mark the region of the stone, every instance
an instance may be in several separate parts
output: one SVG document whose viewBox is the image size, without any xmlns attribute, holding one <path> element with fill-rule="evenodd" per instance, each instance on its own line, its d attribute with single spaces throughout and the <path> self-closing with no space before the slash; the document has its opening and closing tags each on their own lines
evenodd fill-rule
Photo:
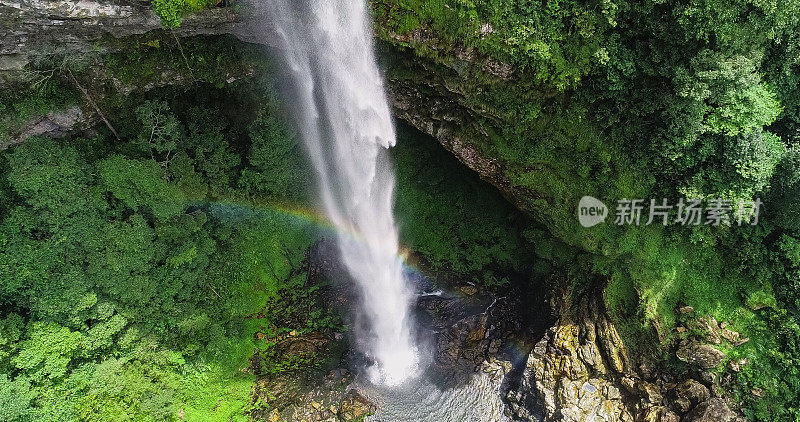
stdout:
<svg viewBox="0 0 800 422">
<path fill-rule="evenodd" d="M 536 403 L 536 407 L 542 411 L 544 419 L 575 422 L 588 420 L 603 421 L 633 421 L 633 417 L 622 397 L 616 374 L 626 366 L 627 358 L 616 330 L 599 309 L 594 301 L 582 301 L 577 308 L 583 313 L 574 318 L 562 318 L 534 347 L 528 357 L 519 389 L 513 394 L 507 394 L 507 398 L 515 403 L 511 409 L 516 417 L 523 420 L 541 420 L 530 416 L 524 407 L 524 403 Z M 650 394 L 652 399 L 660 403 L 661 397 L 656 386 L 652 385 L 642 389 Z M 636 380 L 626 379 L 636 390 Z"/>
<path fill-rule="evenodd" d="M 634 394 L 638 394 L 638 392 L 637 383 L 635 379 L 631 377 L 624 377 L 621 382 L 623 386 L 629 393 Z"/>
<path fill-rule="evenodd" d="M 680 422 L 680 417 L 675 413 L 671 410 L 663 406 L 658 406 L 647 409 L 644 413 L 644 416 L 640 420 L 643 422 Z"/>
<path fill-rule="evenodd" d="M 486 332 L 484 326 L 480 326 L 470 331 L 467 337 L 468 341 L 474 342 L 478 342 L 482 340 L 484 337 Z"/>
<path fill-rule="evenodd" d="M 689 379 L 675 387 L 674 393 L 680 399 L 687 399 L 692 405 L 696 405 L 709 399 L 710 397 L 710 392 L 708 388 L 699 382 L 693 379 Z"/>
<path fill-rule="evenodd" d="M 729 408 L 725 401 L 720 398 L 713 398 L 703 402 L 697 406 L 690 412 L 686 416 L 684 420 L 687 422 L 729 422 L 733 420 L 735 415 Z"/>
<path fill-rule="evenodd" d="M 459 290 L 463 293 L 468 296 L 471 296 L 477 293 L 478 289 L 476 287 L 469 285 L 464 285 L 459 288 Z"/>
<path fill-rule="evenodd" d="M 23 54 L 11 54 L 7 55 L 0 55 L 0 72 L 15 71 L 19 71 L 23 70 L 25 66 L 29 63 L 28 57 Z"/>
<path fill-rule="evenodd" d="M 353 422 L 362 420 L 363 418 L 372 414 L 376 411 L 376 406 L 354 390 L 350 390 L 347 394 L 344 400 L 340 403 L 337 415 L 340 419 L 346 422 Z"/>
<path fill-rule="evenodd" d="M 71 107 L 66 109 L 51 111 L 47 115 L 33 118 L 24 124 L 17 133 L 8 141 L 4 142 L 0 142 L 0 150 L 4 150 L 16 144 L 24 142 L 28 137 L 35 136 L 43 136 L 51 138 L 61 138 L 73 131 L 87 128 L 97 120 L 95 116 L 87 116 L 80 107 Z"/>
<path fill-rule="evenodd" d="M 696 344 L 685 342 L 681 344 L 676 352 L 676 356 L 681 360 L 688 363 L 696 365 L 704 370 L 715 368 L 724 360 L 725 354 L 721 351 L 708 344 Z"/>
<path fill-rule="evenodd" d="M 692 404 L 691 401 L 685 398 L 682 397 L 678 397 L 673 403 L 676 408 L 680 413 L 684 413 L 688 412 L 691 408 Z"/>
<path fill-rule="evenodd" d="M 657 405 L 661 403 L 663 399 L 659 388 L 653 384 L 645 382 L 641 382 L 643 383 L 639 386 L 639 390 L 646 400 L 652 404 Z"/>
<path fill-rule="evenodd" d="M 141 34 L 162 28 L 160 21 L 147 3 L 94 0 L 0 0 L 0 14 L 2 18 L 0 25 L 0 56 L 22 54 L 55 45 L 64 54 L 90 52 L 96 48 L 103 49 L 103 44 L 94 42 L 110 34 L 117 38 Z M 173 31 L 178 36 L 245 32 L 242 16 L 232 8 L 211 8 L 185 15 L 181 25 Z"/>
<path fill-rule="evenodd" d="M 724 328 L 720 328 L 720 335 L 725 339 L 730 342 L 730 343 L 735 344 L 740 340 L 740 333 Z"/>
</svg>

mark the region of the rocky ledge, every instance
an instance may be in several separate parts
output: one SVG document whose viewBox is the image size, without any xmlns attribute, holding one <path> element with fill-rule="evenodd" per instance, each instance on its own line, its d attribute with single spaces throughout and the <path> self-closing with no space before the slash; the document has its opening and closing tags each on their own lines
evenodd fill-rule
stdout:
<svg viewBox="0 0 800 422">
<path fill-rule="evenodd" d="M 70 51 L 91 51 L 104 45 L 94 42 L 106 36 L 116 38 L 142 34 L 162 27 L 160 21 L 151 11 L 150 1 L 96 0 L 0 0 L 0 70 L 10 70 L 11 66 L 21 68 L 26 62 L 26 57 L 32 54 L 64 53 Z M 233 8 L 211 8 L 199 12 L 186 15 L 180 27 L 174 30 L 176 35 L 183 36 L 228 33 L 234 33 L 242 24 L 240 17 Z"/>
</svg>

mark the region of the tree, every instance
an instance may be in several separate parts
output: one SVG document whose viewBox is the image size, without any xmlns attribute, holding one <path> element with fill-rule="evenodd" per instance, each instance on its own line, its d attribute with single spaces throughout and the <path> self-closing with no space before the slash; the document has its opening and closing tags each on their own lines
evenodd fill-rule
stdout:
<svg viewBox="0 0 800 422">
<path fill-rule="evenodd" d="M 111 194 L 129 209 L 139 212 L 147 213 L 159 220 L 165 220 L 181 212 L 185 206 L 183 194 L 176 186 L 162 179 L 163 171 L 154 160 L 136 160 L 117 155 L 101 160 L 97 165 L 99 176 L 100 186 Z"/>
</svg>

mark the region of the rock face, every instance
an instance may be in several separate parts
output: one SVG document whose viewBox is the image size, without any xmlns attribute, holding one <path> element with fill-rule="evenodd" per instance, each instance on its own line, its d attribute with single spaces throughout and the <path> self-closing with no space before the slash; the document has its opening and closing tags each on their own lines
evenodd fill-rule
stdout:
<svg viewBox="0 0 800 422">
<path fill-rule="evenodd" d="M 519 388 L 509 391 L 507 398 L 515 412 L 515 416 L 524 420 L 536 420 L 525 403 L 537 403 L 548 420 L 571 421 L 595 420 L 602 421 L 634 421 L 633 415 L 627 407 L 623 396 L 628 394 L 620 389 L 619 375 L 624 372 L 628 364 L 626 353 L 616 329 L 605 320 L 598 311 L 596 301 L 584 301 L 580 308 L 581 312 L 573 316 L 562 317 L 535 346 L 528 357 Z"/>
<path fill-rule="evenodd" d="M 676 352 L 676 356 L 681 360 L 688 363 L 696 365 L 702 369 L 708 370 L 709 369 L 716 368 L 725 358 L 725 354 L 712 346 L 707 344 L 692 344 L 684 341 L 680 346 Z"/>
<path fill-rule="evenodd" d="M 350 388 L 353 378 L 349 372 L 343 369 L 336 369 L 321 378 L 309 373 L 291 373 L 273 377 L 263 377 L 257 381 L 252 395 L 262 397 L 269 405 L 262 410 L 255 410 L 251 414 L 254 420 L 308 422 L 317 421 L 340 422 L 356 422 L 375 412 L 375 405 Z"/>
<path fill-rule="evenodd" d="M 10 139 L 4 142 L 0 142 L 0 151 L 22 142 L 30 136 L 44 136 L 52 138 L 60 138 L 66 136 L 70 131 L 86 129 L 93 125 L 98 120 L 92 115 L 88 115 L 79 107 L 71 107 L 65 110 L 60 110 L 51 112 L 44 116 L 38 116 L 33 118 L 24 125 L 21 130 Z"/>
<path fill-rule="evenodd" d="M 375 405 L 362 396 L 357 392 L 351 389 L 340 405 L 337 414 L 338 418 L 344 421 L 357 421 L 362 420 L 366 416 L 374 413 L 376 409 Z"/>
<path fill-rule="evenodd" d="M 725 421 L 739 420 L 740 416 L 731 410 L 709 369 L 718 368 L 725 354 L 708 344 L 708 338 L 686 338 L 667 348 L 686 361 L 691 371 L 679 378 L 666 371 L 654 371 L 630 361 L 617 331 L 604 312 L 600 298 L 584 298 L 577 303 L 565 305 L 569 309 L 536 345 L 529 354 L 518 386 L 509 390 L 506 396 L 509 412 L 518 419 L 530 421 L 546 420 L 553 421 L 628 421 L 632 422 Z M 705 323 L 710 317 L 691 319 L 689 324 Z"/>
<path fill-rule="evenodd" d="M 688 422 L 727 422 L 733 420 L 735 416 L 728 407 L 724 400 L 720 398 L 715 398 L 703 402 L 687 415 L 685 419 Z"/>
<path fill-rule="evenodd" d="M 161 28 L 160 20 L 152 12 L 148 1 L 95 0 L 0 0 L 0 58 L 7 56 L 1 62 L 8 68 L 12 66 L 20 68 L 26 63 L 25 57 L 31 54 L 64 53 L 71 51 L 89 51 L 99 46 L 93 43 L 105 36 L 117 38 L 144 33 Z M 193 35 L 235 33 L 242 24 L 239 16 L 231 8 L 214 8 L 185 16 L 180 27 L 174 31 L 178 36 Z"/>
<path fill-rule="evenodd" d="M 525 204 L 519 200 L 527 191 L 511 183 L 500 161 L 492 157 L 479 149 L 477 140 L 487 140 L 492 123 L 495 119 L 469 107 L 465 102 L 466 94 L 448 82 L 447 74 L 454 78 L 460 77 L 454 69 L 441 67 L 433 68 L 431 63 L 426 63 L 415 57 L 405 57 L 411 53 L 393 49 L 385 54 L 395 55 L 394 60 L 403 63 L 398 65 L 418 77 L 411 79 L 389 74 L 388 93 L 397 117 L 438 140 L 443 147 L 455 155 L 459 160 L 485 180 L 496 187 L 511 202 L 524 211 Z M 463 137 L 462 133 L 470 133 L 470 138 Z"/>
</svg>

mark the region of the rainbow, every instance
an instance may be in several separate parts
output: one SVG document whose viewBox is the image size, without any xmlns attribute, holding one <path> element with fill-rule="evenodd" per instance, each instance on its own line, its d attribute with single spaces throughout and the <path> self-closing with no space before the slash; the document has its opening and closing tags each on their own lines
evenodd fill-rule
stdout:
<svg viewBox="0 0 800 422">
<path fill-rule="evenodd" d="M 225 200 L 210 201 L 206 199 L 188 200 L 189 208 L 196 207 L 210 208 L 212 214 L 232 220 L 243 220 L 253 218 L 259 215 L 274 214 L 282 216 L 292 223 L 312 226 L 320 229 L 323 233 L 331 235 L 344 235 L 353 240 L 360 242 L 362 237 L 356 231 L 340 229 L 326 216 L 312 207 L 298 202 L 284 201 L 277 201 L 273 199 L 262 199 L 248 198 L 240 200 L 229 199 Z M 423 277 L 427 277 L 420 267 L 419 258 L 415 257 L 408 245 L 400 244 L 398 258 L 403 264 L 404 270 Z"/>
</svg>

